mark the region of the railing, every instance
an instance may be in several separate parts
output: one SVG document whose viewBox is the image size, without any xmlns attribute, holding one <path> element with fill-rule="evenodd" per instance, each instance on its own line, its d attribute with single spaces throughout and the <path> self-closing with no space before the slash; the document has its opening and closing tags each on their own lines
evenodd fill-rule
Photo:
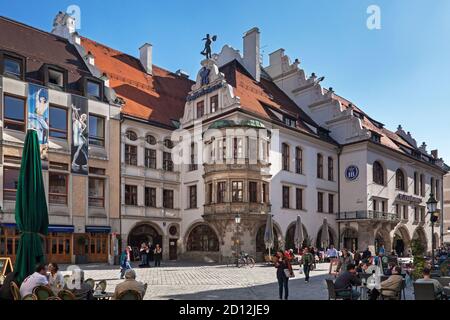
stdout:
<svg viewBox="0 0 450 320">
<path fill-rule="evenodd" d="M 374 211 L 370 210 L 363 210 L 359 211 L 343 212 L 337 213 L 337 220 L 376 220 L 395 221 L 399 221 L 400 219 L 396 213 L 391 213 Z"/>
</svg>

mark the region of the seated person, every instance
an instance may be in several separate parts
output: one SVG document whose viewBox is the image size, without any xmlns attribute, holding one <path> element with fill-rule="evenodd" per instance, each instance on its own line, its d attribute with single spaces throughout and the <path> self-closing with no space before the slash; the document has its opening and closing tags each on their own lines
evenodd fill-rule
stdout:
<svg viewBox="0 0 450 320">
<path fill-rule="evenodd" d="M 3 300 L 12 300 L 14 299 L 10 288 L 11 282 L 16 282 L 14 283 L 18 284 L 16 280 L 17 272 L 15 271 L 11 271 L 13 272 L 8 273 L 5 278 L 3 284 L 0 289 L 0 301 Z"/>
<path fill-rule="evenodd" d="M 432 271 L 428 268 L 424 268 L 423 271 L 423 278 L 416 280 L 417 283 L 432 283 L 434 286 L 435 293 L 436 297 L 437 297 L 441 296 L 443 292 L 443 288 L 439 281 L 435 279 L 432 279 L 430 274 L 431 272 Z"/>
<path fill-rule="evenodd" d="M 41 264 L 36 267 L 35 272 L 26 278 L 25 278 L 20 287 L 20 294 L 22 298 L 28 295 L 33 293 L 33 289 L 38 286 L 42 285 L 44 286 L 48 286 L 47 271 L 47 267 L 43 264 Z"/>
<path fill-rule="evenodd" d="M 80 269 L 76 269 L 72 271 L 72 279 L 76 280 L 67 287 L 69 287 L 71 292 L 75 295 L 77 301 L 78 300 L 92 300 L 94 299 L 93 294 L 93 288 L 89 284 L 84 282 L 84 271 Z"/>
<path fill-rule="evenodd" d="M 380 285 L 381 292 L 383 292 L 383 296 L 390 298 L 394 298 L 399 291 L 401 291 L 403 280 L 401 273 L 401 267 L 395 266 L 392 270 L 392 275 L 389 276 L 389 278 L 381 282 Z M 377 300 L 380 294 L 380 290 L 379 292 L 375 287 L 369 294 L 370 298 L 369 300 Z"/>
<path fill-rule="evenodd" d="M 61 272 L 59 272 L 59 268 L 57 264 L 55 263 L 49 263 L 48 268 L 50 272 L 48 281 L 51 288 L 63 288 L 65 284 L 64 279 L 64 278 Z"/>
<path fill-rule="evenodd" d="M 361 279 L 357 278 L 357 274 L 354 263 L 349 263 L 346 268 L 346 271 L 342 272 L 337 278 L 334 284 L 336 290 L 348 289 L 352 289 L 351 292 L 351 299 L 358 299 L 360 293 L 354 288 L 351 287 L 361 285 Z M 341 292 L 337 290 L 336 295 L 339 297 L 345 298 L 346 297 L 350 297 L 350 292 L 348 291 Z"/>
<path fill-rule="evenodd" d="M 116 286 L 114 294 L 112 298 L 114 300 L 116 300 L 121 293 L 127 290 L 134 290 L 138 291 L 141 295 L 141 297 L 143 297 L 145 293 L 145 288 L 143 283 L 135 280 L 136 278 L 136 274 L 134 270 L 130 269 L 128 269 L 125 273 L 125 280 L 121 283 Z"/>
</svg>

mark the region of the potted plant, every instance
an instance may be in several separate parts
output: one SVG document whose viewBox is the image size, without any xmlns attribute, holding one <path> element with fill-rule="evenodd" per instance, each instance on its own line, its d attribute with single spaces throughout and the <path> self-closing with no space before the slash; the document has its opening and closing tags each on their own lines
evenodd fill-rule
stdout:
<svg viewBox="0 0 450 320">
<path fill-rule="evenodd" d="M 413 263 L 414 269 L 412 273 L 412 277 L 414 280 L 418 279 L 422 277 L 423 270 L 426 266 L 426 262 L 424 256 L 424 249 L 419 239 L 415 239 L 411 241 L 411 246 L 413 257 Z"/>
<path fill-rule="evenodd" d="M 78 264 L 85 264 L 88 262 L 85 250 L 84 249 L 84 248 L 87 243 L 87 238 L 83 235 L 82 235 L 77 238 L 78 252 L 80 253 L 75 255 L 75 263 Z"/>
</svg>

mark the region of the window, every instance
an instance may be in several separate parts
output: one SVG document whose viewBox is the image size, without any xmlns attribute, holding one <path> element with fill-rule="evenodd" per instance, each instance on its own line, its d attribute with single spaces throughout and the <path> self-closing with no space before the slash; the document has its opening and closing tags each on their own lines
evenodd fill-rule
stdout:
<svg viewBox="0 0 450 320">
<path fill-rule="evenodd" d="M 206 187 L 206 202 L 207 204 L 211 204 L 212 203 L 213 189 L 213 185 L 212 183 L 208 183 Z"/>
<path fill-rule="evenodd" d="M 395 210 L 397 218 L 400 219 L 401 215 L 401 208 L 399 204 L 396 204 L 395 207 L 396 209 Z"/>
<path fill-rule="evenodd" d="M 192 209 L 197 208 L 197 186 L 195 185 L 188 187 L 189 197 L 189 208 Z"/>
<path fill-rule="evenodd" d="M 317 154 L 317 178 L 323 179 L 323 158 L 322 154 Z"/>
<path fill-rule="evenodd" d="M 226 182 L 222 181 L 217 183 L 217 203 L 223 203 L 225 202 L 226 192 Z"/>
<path fill-rule="evenodd" d="M 257 195 L 257 183 L 252 181 L 250 182 L 249 183 L 249 202 L 253 203 L 257 203 L 258 202 Z"/>
<path fill-rule="evenodd" d="M 193 141 L 191 144 L 190 155 L 190 160 L 189 171 L 192 171 L 197 170 L 198 166 L 197 167 L 196 156 L 196 145 Z"/>
<path fill-rule="evenodd" d="M 269 201 L 269 194 L 268 185 L 267 183 L 263 183 L 262 186 L 262 195 L 263 203 L 268 203 Z"/>
<path fill-rule="evenodd" d="M 409 215 L 408 207 L 407 205 L 403 205 L 403 218 L 404 220 L 408 220 L 408 213 Z"/>
<path fill-rule="evenodd" d="M 414 207 L 414 222 L 418 222 L 420 218 L 419 211 L 418 207 Z"/>
<path fill-rule="evenodd" d="M 296 147 L 295 159 L 296 173 L 298 174 L 302 174 L 302 164 L 303 166 L 302 159 L 303 157 L 302 150 L 300 147 Z"/>
<path fill-rule="evenodd" d="M 377 200 L 374 199 L 373 202 L 373 211 L 378 211 L 378 205 Z"/>
<path fill-rule="evenodd" d="M 420 209 L 420 221 L 423 222 L 425 221 L 425 209 L 426 208 L 422 207 Z"/>
<path fill-rule="evenodd" d="M 334 213 L 334 195 L 332 194 L 328 194 L 328 213 Z"/>
<path fill-rule="evenodd" d="M 129 130 L 127 130 L 125 134 L 126 138 L 132 141 L 136 141 L 138 138 L 137 134 L 133 131 Z"/>
<path fill-rule="evenodd" d="M 168 171 L 173 171 L 173 162 L 171 158 L 171 153 L 169 152 L 163 152 L 163 170 Z"/>
<path fill-rule="evenodd" d="M 435 185 L 434 181 L 435 181 L 433 177 L 430 177 L 430 193 L 434 195 L 436 194 L 435 191 Z"/>
<path fill-rule="evenodd" d="M 317 196 L 318 202 L 317 211 L 319 212 L 323 212 L 323 194 L 322 192 L 318 192 L 318 198 Z"/>
<path fill-rule="evenodd" d="M 3 74 L 6 75 L 12 76 L 12 77 L 21 79 L 23 74 L 23 64 L 22 60 L 7 56 L 4 56 L 3 63 Z"/>
<path fill-rule="evenodd" d="M 174 207 L 174 203 L 173 199 L 174 195 L 174 191 L 172 190 L 163 189 L 163 206 L 164 208 L 173 209 Z"/>
<path fill-rule="evenodd" d="M 102 117 L 89 114 L 89 144 L 99 146 L 104 146 L 105 144 L 105 119 Z"/>
<path fill-rule="evenodd" d="M 381 201 L 382 209 L 381 207 L 381 212 L 386 212 L 386 201 Z"/>
<path fill-rule="evenodd" d="M 235 137 L 233 140 L 233 158 L 236 159 L 240 159 L 244 158 L 244 145 L 243 147 L 244 142 L 243 138 L 239 138 Z"/>
<path fill-rule="evenodd" d="M 406 191 L 405 188 L 406 187 L 405 182 L 405 177 L 403 172 L 401 169 L 397 169 L 396 172 L 396 188 L 403 191 Z"/>
<path fill-rule="evenodd" d="M 284 122 L 287 126 L 296 128 L 296 120 L 293 118 L 286 116 L 284 116 Z"/>
<path fill-rule="evenodd" d="M 215 95 L 210 98 L 210 107 L 211 113 L 216 112 L 218 109 L 218 95 Z"/>
<path fill-rule="evenodd" d="M 125 185 L 125 204 L 128 205 L 137 206 L 137 186 L 133 185 Z"/>
<path fill-rule="evenodd" d="M 67 117 L 68 113 L 66 108 L 50 105 L 49 110 L 49 133 L 50 137 L 63 139 L 67 139 Z"/>
<path fill-rule="evenodd" d="M 243 200 L 243 182 L 241 181 L 232 181 L 232 202 L 242 202 Z"/>
<path fill-rule="evenodd" d="M 129 165 L 137 166 L 137 146 L 126 144 L 125 145 L 125 162 L 128 166 Z"/>
<path fill-rule="evenodd" d="M 89 206 L 94 207 L 98 207 L 103 208 L 105 203 L 105 178 L 89 177 L 89 196 L 88 203 L 89 201 Z"/>
<path fill-rule="evenodd" d="M 48 69 L 48 83 L 55 86 L 62 88 L 64 87 L 64 73 L 60 71 L 52 69 Z"/>
<path fill-rule="evenodd" d="M 299 188 L 296 188 L 296 209 L 301 210 L 303 209 L 303 189 Z"/>
<path fill-rule="evenodd" d="M 289 171 L 289 160 L 290 162 L 289 155 L 289 145 L 288 145 L 285 143 L 283 143 L 282 146 L 282 169 L 288 171 Z"/>
<path fill-rule="evenodd" d="M 420 179 L 420 194 L 422 197 L 425 196 L 425 183 L 424 174 L 420 174 L 419 181 Z"/>
<path fill-rule="evenodd" d="M 50 172 L 49 175 L 49 192 L 48 190 L 49 198 L 49 203 L 58 204 L 67 204 L 67 175 L 65 174 Z"/>
<path fill-rule="evenodd" d="M 198 225 L 190 232 L 188 237 L 187 244 L 187 251 L 219 251 L 219 242 L 217 237 L 214 231 L 207 225 Z"/>
<path fill-rule="evenodd" d="M 173 144 L 172 140 L 168 139 L 165 139 L 163 143 L 164 143 L 164 145 L 166 148 L 171 149 L 173 148 Z"/>
<path fill-rule="evenodd" d="M 419 194 L 419 176 L 417 172 L 414 172 L 414 194 Z"/>
<path fill-rule="evenodd" d="M 371 132 L 371 140 L 376 143 L 380 143 L 381 141 L 381 135 L 377 133 L 373 132 Z"/>
<path fill-rule="evenodd" d="M 382 165 L 377 161 L 375 161 L 372 168 L 373 170 L 373 182 L 380 185 L 384 185 L 384 170 Z"/>
<path fill-rule="evenodd" d="M 88 80 L 86 83 L 86 92 L 88 97 L 92 98 L 101 99 L 101 90 L 100 83 Z"/>
<path fill-rule="evenodd" d="M 145 206 L 148 207 L 156 207 L 156 188 L 150 187 L 145 187 Z"/>
<path fill-rule="evenodd" d="M 334 164 L 333 159 L 332 157 L 328 157 L 328 179 L 329 181 L 333 181 L 334 179 Z"/>
<path fill-rule="evenodd" d="M 285 208 L 290 208 L 290 187 L 286 186 L 283 186 L 282 189 L 282 207 Z"/>
<path fill-rule="evenodd" d="M 144 160 L 146 169 L 147 168 L 156 169 L 156 150 L 152 149 L 145 148 L 145 156 L 144 154 L 145 159 Z"/>
<path fill-rule="evenodd" d="M 223 139 L 219 140 L 219 150 L 222 150 L 222 158 L 221 158 L 224 162 L 227 158 L 227 141 L 226 137 L 223 137 Z"/>
<path fill-rule="evenodd" d="M 204 101 L 199 101 L 196 106 L 197 108 L 197 118 L 199 118 L 203 116 L 204 114 Z"/>
<path fill-rule="evenodd" d="M 4 95 L 4 128 L 14 130 L 21 131 L 25 131 L 25 101 L 23 98 L 19 98 L 6 95 Z"/>
<path fill-rule="evenodd" d="M 147 143 L 151 145 L 155 145 L 157 142 L 155 137 L 151 135 L 146 135 L 146 139 L 145 137 Z"/>
<path fill-rule="evenodd" d="M 18 168 L 14 168 L 4 167 L 3 174 L 3 199 L 6 200 L 10 200 L 14 201 L 16 198 L 16 192 L 18 185 L 19 171 L 21 170 Z"/>
</svg>

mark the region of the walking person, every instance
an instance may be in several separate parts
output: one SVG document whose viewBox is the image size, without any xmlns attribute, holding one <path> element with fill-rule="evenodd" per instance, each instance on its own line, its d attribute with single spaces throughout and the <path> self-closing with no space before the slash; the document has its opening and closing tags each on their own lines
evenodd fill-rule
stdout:
<svg viewBox="0 0 450 320">
<path fill-rule="evenodd" d="M 314 262 L 314 257 L 312 253 L 311 252 L 310 253 L 308 248 L 305 248 L 303 254 L 302 258 L 301 263 L 303 266 L 303 271 L 305 275 L 305 283 L 308 283 L 309 281 L 309 275 L 312 268 L 312 266 Z"/>
<path fill-rule="evenodd" d="M 132 250 L 133 249 L 129 246 L 127 246 L 125 250 L 122 253 L 120 257 L 120 264 L 121 270 L 120 275 L 120 279 L 123 279 L 125 274 L 126 270 L 133 269 L 131 268 L 130 259 L 130 253 Z"/>
<path fill-rule="evenodd" d="M 154 251 L 154 253 L 155 267 L 159 267 L 161 262 L 162 256 L 162 250 L 159 244 L 156 244 Z"/>
<path fill-rule="evenodd" d="M 283 297 L 283 289 L 284 291 L 284 299 L 287 300 L 289 293 L 288 283 L 289 277 L 294 276 L 291 264 L 288 258 L 283 253 L 283 251 L 277 251 L 275 258 L 275 268 L 277 269 L 276 273 L 279 287 L 279 299 L 281 300 Z"/>
</svg>

